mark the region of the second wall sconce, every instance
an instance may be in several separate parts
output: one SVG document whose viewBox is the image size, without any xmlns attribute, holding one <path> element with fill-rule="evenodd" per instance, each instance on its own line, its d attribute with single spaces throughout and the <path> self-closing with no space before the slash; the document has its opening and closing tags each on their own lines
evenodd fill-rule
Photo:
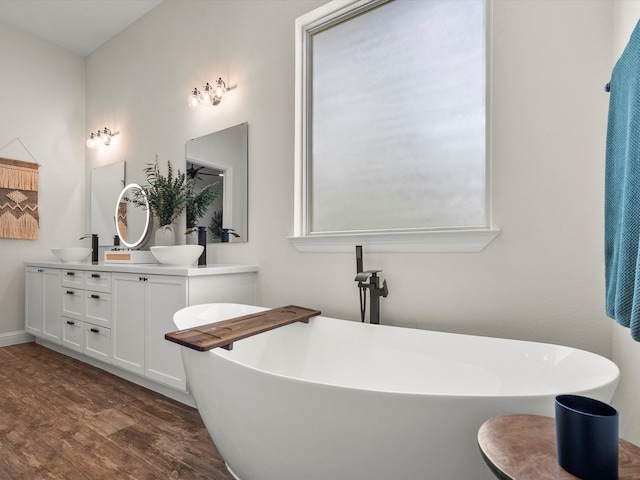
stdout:
<svg viewBox="0 0 640 480">
<path fill-rule="evenodd" d="M 95 133 L 91 133 L 86 143 L 87 147 L 90 149 L 95 149 L 99 148 L 103 146 L 109 146 L 111 142 L 112 137 L 118 134 L 120 132 L 112 132 L 109 128 L 105 127 L 103 130 L 99 130 Z"/>
<path fill-rule="evenodd" d="M 212 86 L 207 82 L 200 92 L 196 87 L 188 98 L 188 106 L 193 109 L 197 108 L 199 105 L 208 106 L 217 106 L 221 101 L 224 93 L 232 89 L 232 87 L 228 87 L 221 77 Z"/>
</svg>

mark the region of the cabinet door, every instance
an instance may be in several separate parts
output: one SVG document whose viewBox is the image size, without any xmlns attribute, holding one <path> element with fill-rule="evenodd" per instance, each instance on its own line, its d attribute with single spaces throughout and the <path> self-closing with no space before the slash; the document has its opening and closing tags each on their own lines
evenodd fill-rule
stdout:
<svg viewBox="0 0 640 480">
<path fill-rule="evenodd" d="M 25 272 L 25 330 L 30 333 L 56 343 L 61 343 L 61 319 L 60 270 L 34 267 L 26 267 Z"/>
<path fill-rule="evenodd" d="M 80 289 L 62 286 L 64 287 L 58 287 L 61 292 L 61 311 L 63 316 L 80 320 L 84 320 L 84 305 L 85 291 Z"/>
<path fill-rule="evenodd" d="M 111 293 L 105 293 L 95 292 L 89 291 L 85 291 L 84 300 L 85 304 L 84 313 L 84 320 L 89 323 L 109 328 L 111 327 L 112 309 Z"/>
<path fill-rule="evenodd" d="M 111 330 L 108 328 L 100 327 L 85 323 L 83 324 L 84 332 L 84 353 L 87 355 L 102 361 L 109 363 L 111 362 L 111 338 L 110 340 Z"/>
<path fill-rule="evenodd" d="M 27 267 L 25 270 L 25 330 L 30 333 L 38 336 L 42 335 L 44 312 L 44 269 L 33 267 Z"/>
<path fill-rule="evenodd" d="M 180 348 L 177 344 L 165 340 L 164 334 L 177 330 L 173 323 L 173 314 L 187 305 L 187 279 L 183 277 L 171 276 L 149 275 L 146 284 L 147 291 L 146 306 L 146 364 L 145 373 L 147 377 L 159 382 L 186 391 L 186 376 L 184 370 Z"/>
<path fill-rule="evenodd" d="M 144 364 L 145 338 L 144 334 L 145 302 L 145 277 L 135 274 L 113 273 L 112 278 L 112 311 L 113 315 L 111 336 L 112 348 L 112 364 L 133 372 L 144 375 L 145 369 Z"/>
<path fill-rule="evenodd" d="M 73 319 L 62 317 L 62 345 L 78 352 L 82 353 L 84 349 L 84 323 Z"/>
<path fill-rule="evenodd" d="M 84 289 L 96 292 L 111 293 L 111 272 L 86 272 L 84 276 Z"/>
<path fill-rule="evenodd" d="M 44 293 L 43 298 L 43 338 L 56 343 L 61 343 L 62 335 L 61 310 L 61 304 L 62 298 L 60 294 L 60 271 L 53 269 L 44 269 L 43 276 Z"/>
<path fill-rule="evenodd" d="M 84 272 L 80 270 L 62 270 L 61 285 L 67 287 L 74 289 L 84 289 Z"/>
</svg>

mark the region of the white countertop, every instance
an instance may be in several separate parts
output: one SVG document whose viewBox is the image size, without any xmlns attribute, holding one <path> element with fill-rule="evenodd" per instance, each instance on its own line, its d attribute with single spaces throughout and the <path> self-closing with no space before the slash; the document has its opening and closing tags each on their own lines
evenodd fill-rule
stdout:
<svg viewBox="0 0 640 480">
<path fill-rule="evenodd" d="M 91 262 L 71 263 L 64 263 L 54 260 L 44 260 L 46 261 L 24 262 L 25 266 L 74 270 L 132 273 L 185 276 L 189 277 L 194 276 L 222 275 L 226 274 L 243 273 L 252 273 L 258 271 L 258 265 L 230 264 L 209 264 L 205 266 L 170 266 L 159 264 L 142 264 L 106 263 L 92 264 Z"/>
</svg>

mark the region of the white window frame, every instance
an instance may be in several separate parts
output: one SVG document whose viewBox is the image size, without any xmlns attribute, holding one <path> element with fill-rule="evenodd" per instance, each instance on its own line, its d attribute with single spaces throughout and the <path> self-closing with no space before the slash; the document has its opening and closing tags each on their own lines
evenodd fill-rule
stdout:
<svg viewBox="0 0 640 480">
<path fill-rule="evenodd" d="M 308 163 L 310 155 L 308 143 L 310 116 L 310 78 L 308 74 L 310 61 L 310 40 L 313 33 L 345 20 L 359 12 L 367 10 L 389 0 L 334 0 L 297 19 L 295 25 L 295 142 L 294 235 L 288 239 L 299 252 L 352 252 L 354 245 L 363 245 L 366 251 L 383 252 L 480 252 L 500 233 L 500 229 L 493 227 L 491 221 L 491 181 L 490 160 L 491 156 L 490 129 L 490 102 L 486 101 L 486 160 L 485 177 L 487 226 L 475 228 L 451 229 L 413 229 L 393 231 L 388 230 L 328 233 L 310 233 L 308 223 Z M 491 9 L 490 1 L 486 0 L 487 34 L 487 96 L 489 100 L 490 45 L 489 40 Z"/>
</svg>

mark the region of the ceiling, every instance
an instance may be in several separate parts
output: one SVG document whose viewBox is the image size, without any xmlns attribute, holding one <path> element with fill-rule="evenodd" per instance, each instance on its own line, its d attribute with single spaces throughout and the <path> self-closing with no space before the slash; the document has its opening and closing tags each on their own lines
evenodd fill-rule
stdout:
<svg viewBox="0 0 640 480">
<path fill-rule="evenodd" d="M 0 20 L 18 27 L 58 45 L 64 49 L 84 57 L 131 24 L 159 4 L 163 0 L 0 0 Z"/>
</svg>

